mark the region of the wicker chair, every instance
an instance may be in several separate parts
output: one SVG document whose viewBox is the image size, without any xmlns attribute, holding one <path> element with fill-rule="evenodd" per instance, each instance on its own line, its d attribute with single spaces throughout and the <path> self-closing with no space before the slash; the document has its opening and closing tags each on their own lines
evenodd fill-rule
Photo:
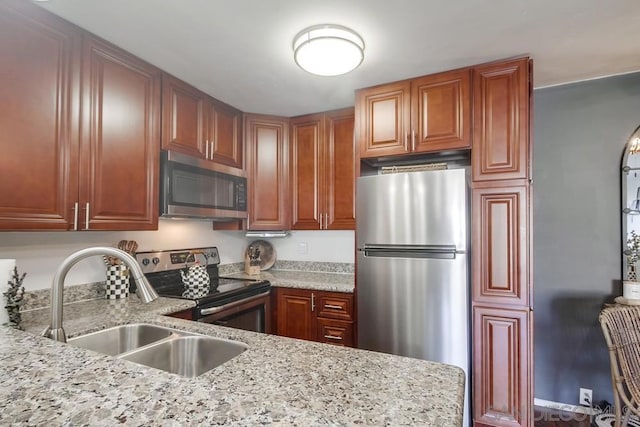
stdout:
<svg viewBox="0 0 640 427">
<path fill-rule="evenodd" d="M 623 425 L 627 425 L 630 414 L 640 415 L 640 306 L 628 306 L 618 305 L 604 308 L 600 314 L 599 319 L 609 351 L 616 420 L 615 427 L 621 427 L 622 404 L 627 407 Z"/>
</svg>

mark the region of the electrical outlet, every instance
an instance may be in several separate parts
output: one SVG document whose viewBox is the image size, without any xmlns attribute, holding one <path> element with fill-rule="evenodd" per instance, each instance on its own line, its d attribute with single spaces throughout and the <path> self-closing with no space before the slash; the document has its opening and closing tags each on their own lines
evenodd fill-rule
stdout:
<svg viewBox="0 0 640 427">
<path fill-rule="evenodd" d="M 592 390 L 590 389 L 580 388 L 579 400 L 579 404 L 581 405 L 588 406 L 592 406 L 593 401 L 592 398 Z"/>
<path fill-rule="evenodd" d="M 299 254 L 307 254 L 308 252 L 308 244 L 305 242 L 300 242 L 298 243 L 297 252 Z"/>
</svg>

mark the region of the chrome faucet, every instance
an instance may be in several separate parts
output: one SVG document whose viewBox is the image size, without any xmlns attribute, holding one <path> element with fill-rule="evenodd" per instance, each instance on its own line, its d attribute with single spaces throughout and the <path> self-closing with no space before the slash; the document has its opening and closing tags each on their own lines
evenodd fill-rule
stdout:
<svg viewBox="0 0 640 427">
<path fill-rule="evenodd" d="M 157 293 L 150 284 L 145 276 L 136 260 L 130 255 L 122 250 L 110 247 L 93 247 L 80 250 L 68 256 L 59 266 L 53 278 L 51 290 L 51 308 L 50 325 L 43 331 L 42 335 L 57 341 L 66 342 L 66 335 L 62 326 L 63 312 L 63 293 L 64 281 L 69 270 L 77 263 L 81 260 L 88 257 L 98 255 L 104 255 L 118 258 L 129 268 L 137 285 L 136 293 L 143 303 L 149 303 L 158 298 Z"/>
</svg>

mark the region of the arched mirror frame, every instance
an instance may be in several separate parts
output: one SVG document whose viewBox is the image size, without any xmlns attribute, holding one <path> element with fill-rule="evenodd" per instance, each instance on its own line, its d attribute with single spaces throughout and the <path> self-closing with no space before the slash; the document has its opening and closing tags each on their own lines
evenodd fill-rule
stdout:
<svg viewBox="0 0 640 427">
<path fill-rule="evenodd" d="M 622 279 L 629 281 L 640 281 L 640 263 L 638 259 L 640 255 L 640 126 L 633 132 L 626 145 L 622 160 L 621 172 L 622 200 Z"/>
</svg>

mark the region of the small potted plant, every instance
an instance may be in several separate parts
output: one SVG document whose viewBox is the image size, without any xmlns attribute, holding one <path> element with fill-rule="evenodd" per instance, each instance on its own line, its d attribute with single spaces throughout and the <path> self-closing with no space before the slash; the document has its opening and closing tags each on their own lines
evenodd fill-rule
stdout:
<svg viewBox="0 0 640 427">
<path fill-rule="evenodd" d="M 627 249 L 625 252 L 627 263 L 627 280 L 623 281 L 623 296 L 625 299 L 640 300 L 640 283 L 638 279 L 636 267 L 637 263 L 640 259 L 640 236 L 633 229 L 628 236 L 630 236 L 627 240 Z"/>
</svg>

